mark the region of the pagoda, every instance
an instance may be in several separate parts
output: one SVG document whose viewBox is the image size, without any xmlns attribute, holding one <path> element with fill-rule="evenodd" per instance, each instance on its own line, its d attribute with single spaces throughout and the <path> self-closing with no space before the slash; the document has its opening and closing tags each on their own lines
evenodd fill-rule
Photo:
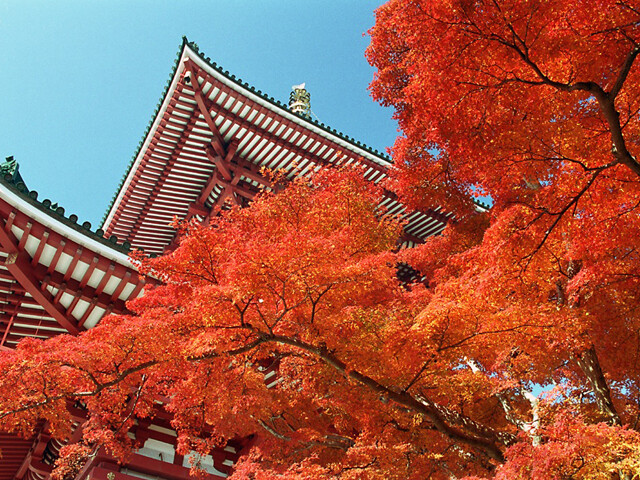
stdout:
<svg viewBox="0 0 640 480">
<path fill-rule="evenodd" d="M 184 39 L 163 95 L 136 152 L 108 208 L 101 227 L 96 230 L 48 199 L 40 200 L 38 192 L 28 189 L 13 158 L 9 158 L 0 167 L 0 349 L 12 349 L 24 337 L 45 339 L 64 333 L 75 335 L 96 325 L 105 314 L 127 312 L 126 301 L 142 294 L 147 278 L 141 277 L 127 255 L 132 247 L 155 256 L 176 246 L 174 219 L 192 219 L 205 223 L 222 208 L 248 205 L 259 190 L 280 188 L 262 173 L 267 169 L 280 172 L 286 180 L 329 166 L 359 165 L 366 179 L 378 183 L 386 177 L 392 161 L 386 156 L 310 117 L 310 97 L 304 84 L 294 86 L 287 106 L 234 76 L 200 53 L 196 45 Z M 169 416 L 160 410 L 153 422 L 139 423 L 132 432 L 141 446 L 126 465 L 119 465 L 105 453 L 98 454 L 84 468 L 76 479 L 129 480 L 136 478 L 187 479 L 191 458 L 176 454 L 176 435 L 171 427 Z M 62 442 L 51 437 L 44 423 L 29 441 L 0 433 L 0 480 L 21 479 L 48 480 Z M 450 215 L 438 210 L 408 212 L 389 191 L 380 202 L 390 214 L 403 216 L 407 222 L 398 246 L 411 247 L 442 231 Z M 227 477 L 244 444 L 229 444 L 200 461 L 212 479 Z M 81 405 L 69 405 L 74 419 L 74 433 L 66 442 L 79 441 L 84 420 Z M 276 372 L 264 371 L 266 384 L 273 387 Z M 401 269 L 401 276 L 412 273 Z"/>
</svg>

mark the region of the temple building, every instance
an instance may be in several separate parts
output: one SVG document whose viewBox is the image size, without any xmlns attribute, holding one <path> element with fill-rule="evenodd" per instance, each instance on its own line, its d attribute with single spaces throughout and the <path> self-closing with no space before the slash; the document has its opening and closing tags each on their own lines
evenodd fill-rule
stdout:
<svg viewBox="0 0 640 480">
<path fill-rule="evenodd" d="M 294 86 L 288 105 L 275 100 L 229 73 L 201 54 L 195 45 L 184 39 L 167 86 L 141 143 L 97 230 L 27 187 L 28 179 L 22 179 L 17 162 L 10 156 L 0 169 L 0 349 L 13 349 L 23 337 L 46 338 L 65 333 L 76 335 L 96 325 L 105 314 L 127 312 L 126 301 L 142 294 L 146 279 L 139 275 L 127 256 L 132 246 L 155 256 L 175 247 L 174 217 L 205 222 L 220 209 L 233 205 L 246 206 L 261 188 L 277 188 L 262 174 L 263 168 L 281 171 L 287 179 L 331 165 L 359 165 L 368 181 L 378 182 L 386 177 L 391 160 L 386 156 L 310 118 L 309 95 L 304 84 Z M 86 465 L 77 479 L 130 480 L 137 478 L 183 479 L 189 477 L 190 458 L 175 453 L 176 436 L 167 414 L 160 414 L 151 422 L 138 424 L 132 433 L 141 446 L 126 465 L 119 465 L 106 454 L 99 454 Z M 34 438 L 26 440 L 0 433 L 0 480 L 47 480 L 62 443 L 50 437 L 47 424 L 41 424 Z M 400 244 L 408 248 L 441 231 L 450 215 L 437 210 L 408 212 L 389 191 L 380 202 L 390 213 L 404 216 L 407 222 Z M 201 460 L 211 479 L 227 477 L 244 445 L 230 445 Z M 70 404 L 75 424 L 70 442 L 78 441 L 82 436 L 83 410 Z M 270 386 L 275 372 L 265 371 L 265 381 Z"/>
</svg>

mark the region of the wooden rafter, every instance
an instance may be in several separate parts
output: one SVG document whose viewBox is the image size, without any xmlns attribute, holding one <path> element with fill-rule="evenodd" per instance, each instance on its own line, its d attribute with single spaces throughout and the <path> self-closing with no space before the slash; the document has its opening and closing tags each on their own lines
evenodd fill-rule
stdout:
<svg viewBox="0 0 640 480">
<path fill-rule="evenodd" d="M 196 92 L 195 96 L 198 100 L 198 107 L 205 110 L 201 111 L 210 129 L 215 129 L 214 135 L 214 139 L 211 143 L 214 148 L 218 144 L 216 140 L 222 137 L 216 126 L 211 113 L 212 112 L 224 119 L 232 122 L 249 132 L 262 138 L 268 138 L 271 148 L 278 147 L 292 153 L 294 158 L 299 156 L 318 165 L 332 165 L 335 163 L 329 160 L 341 151 L 338 145 L 330 145 L 329 148 L 334 151 L 332 155 L 322 156 L 312 153 L 300 146 L 294 144 L 286 139 L 274 136 L 263 128 L 267 118 L 274 118 L 266 114 L 262 124 L 258 125 L 226 109 L 215 102 L 205 98 L 201 92 Z M 292 128 L 291 136 L 296 130 L 296 125 L 286 119 L 280 118 L 279 122 L 286 129 Z M 315 142 L 322 139 L 317 139 L 315 134 L 309 133 L 307 142 L 310 140 Z M 228 87 L 221 87 L 220 92 L 229 94 L 233 91 Z M 344 150 L 345 162 L 351 159 L 350 152 Z M 377 171 L 383 172 L 383 167 L 374 164 Z M 197 78 L 196 74 L 192 73 L 192 77 Z M 209 112 L 206 116 L 203 112 Z"/>
<path fill-rule="evenodd" d="M 380 156 L 368 154 L 350 139 L 316 125 L 300 121 L 281 108 L 275 108 L 260 99 L 260 92 L 251 92 L 222 78 L 191 55 L 184 55 L 178 70 L 178 76 L 165 98 L 166 109 L 161 111 L 134 171 L 130 173 L 123 196 L 115 207 L 107 229 L 120 237 L 129 239 L 133 229 L 137 232 L 133 243 L 159 254 L 176 237 L 168 225 L 174 217 L 189 219 L 195 217 L 206 223 L 213 210 L 228 201 L 245 206 L 260 190 L 261 186 L 277 190 L 281 185 L 270 185 L 260 170 L 262 166 L 283 172 L 285 178 L 289 179 L 328 165 L 360 165 L 366 179 L 376 183 L 388 174 L 388 165 Z M 422 238 L 440 230 L 428 219 L 446 224 L 448 215 L 437 211 L 423 211 L 410 217 L 407 227 L 413 236 Z M 147 200 L 167 173 L 165 169 L 167 160 L 176 157 L 176 146 L 181 142 L 185 143 L 171 169 L 171 179 L 161 186 L 161 193 L 154 199 L 150 213 Z M 181 186 L 175 183 L 176 178 L 185 181 Z M 193 128 L 188 122 L 188 118 L 195 121 Z"/>
<path fill-rule="evenodd" d="M 10 330 L 16 317 L 15 308 L 14 306 L 14 312 L 11 316 L 10 319 L 5 328 L 2 339 L 0 342 L 0 346 L 4 346 Z"/>
<path fill-rule="evenodd" d="M 175 145 L 174 149 L 168 160 L 163 173 L 155 184 L 139 214 L 134 225 L 127 238 L 132 243 L 144 220 L 155 200 L 162 190 L 163 185 L 166 181 L 172 166 L 176 163 L 189 135 L 189 131 L 194 127 L 197 115 L 193 114 L 188 120 L 182 136 Z"/>
<path fill-rule="evenodd" d="M 398 241 L 400 245 L 406 242 L 413 242 L 413 243 L 418 245 L 424 243 L 423 239 L 417 236 L 405 231 L 404 230 Z"/>
</svg>

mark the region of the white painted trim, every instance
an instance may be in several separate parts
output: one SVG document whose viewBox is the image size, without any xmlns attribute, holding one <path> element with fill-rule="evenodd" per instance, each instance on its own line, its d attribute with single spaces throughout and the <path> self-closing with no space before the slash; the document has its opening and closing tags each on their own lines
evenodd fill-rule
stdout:
<svg viewBox="0 0 640 480">
<path fill-rule="evenodd" d="M 167 108 L 182 74 L 184 67 L 185 54 L 189 47 L 185 48 L 178 64 L 170 86 L 163 100 L 161 107 L 157 113 L 152 125 L 147 134 L 142 147 L 141 147 L 135 160 L 128 173 L 127 179 L 122 185 L 114 202 L 112 203 L 111 208 L 102 226 L 103 230 L 110 223 L 131 181 L 140 164 L 143 157 L 148 148 L 154 133 L 157 129 L 160 122 Z"/>
</svg>

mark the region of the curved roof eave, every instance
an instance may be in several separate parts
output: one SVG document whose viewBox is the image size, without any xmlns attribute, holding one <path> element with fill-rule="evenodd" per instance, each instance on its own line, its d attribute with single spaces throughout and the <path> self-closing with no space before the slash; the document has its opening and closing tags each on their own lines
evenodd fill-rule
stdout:
<svg viewBox="0 0 640 480">
<path fill-rule="evenodd" d="M 103 228 L 109 224 L 130 183 L 143 156 L 148 147 L 175 90 L 185 67 L 185 60 L 190 59 L 206 72 L 234 90 L 240 94 L 304 128 L 308 129 L 349 150 L 383 167 L 388 167 L 393 163 L 389 157 L 325 125 L 314 120 L 304 118 L 289 111 L 286 105 L 263 93 L 224 70 L 208 58 L 201 54 L 197 46 L 183 37 L 183 41 L 177 56 L 172 73 L 157 107 L 153 118 L 150 122 L 136 153 L 133 158 L 126 173 L 123 177 L 119 187 L 110 204 L 102 222 Z"/>
<path fill-rule="evenodd" d="M 47 207 L 28 194 L 37 192 L 21 192 L 17 185 L 11 185 L 3 179 L 0 182 L 0 194 L 5 202 L 12 206 L 17 210 L 23 212 L 40 224 L 105 258 L 129 268 L 135 268 L 132 264 L 127 253 L 128 248 L 114 243 L 89 230 L 54 210 L 47 209 Z"/>
</svg>

